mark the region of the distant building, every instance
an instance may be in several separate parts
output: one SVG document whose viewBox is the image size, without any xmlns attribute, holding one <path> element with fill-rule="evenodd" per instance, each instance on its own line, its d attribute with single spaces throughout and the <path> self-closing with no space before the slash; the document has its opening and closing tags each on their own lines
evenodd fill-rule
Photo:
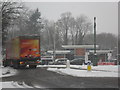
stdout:
<svg viewBox="0 0 120 90">
<path fill-rule="evenodd" d="M 85 58 L 85 52 L 88 52 L 90 50 L 94 50 L 94 45 L 62 45 L 62 47 L 66 50 L 70 50 L 71 52 L 74 56 L 74 58 Z M 96 49 L 100 48 L 98 47 L 100 46 L 96 45 Z"/>
<path fill-rule="evenodd" d="M 89 54 L 88 55 L 88 59 L 92 61 L 94 58 L 94 45 L 62 45 L 62 47 L 66 50 L 70 50 L 71 52 L 72 55 L 73 53 L 74 58 L 81 58 L 85 59 L 85 55 L 86 57 L 85 53 L 88 52 Z M 109 60 L 112 59 L 112 54 L 113 50 L 99 50 L 99 45 L 96 45 L 96 49 L 97 59 L 99 62 L 101 59 L 102 62 L 107 61 L 108 61 L 108 58 Z"/>
<path fill-rule="evenodd" d="M 68 59 L 72 59 L 74 58 L 69 58 L 71 57 L 70 54 L 71 56 L 71 51 L 69 50 L 55 50 L 55 58 L 67 58 L 65 57 L 69 55 L 69 57 Z M 54 53 L 54 51 L 53 50 L 49 50 L 48 52 L 47 50 L 47 54 L 53 55 Z"/>
<path fill-rule="evenodd" d="M 92 61 L 94 58 L 94 45 L 62 45 L 62 48 L 65 50 L 56 50 L 55 53 L 55 58 L 69 58 L 67 59 L 71 60 L 75 58 L 81 58 L 85 59 L 86 55 L 86 51 L 88 54 L 88 59 Z M 99 50 L 99 45 L 96 45 L 96 48 L 97 60 L 102 62 L 107 61 L 108 61 L 109 58 L 109 61 L 112 57 L 112 54 L 113 50 Z M 54 54 L 54 51 L 50 50 L 51 51 L 47 51 L 48 56 L 49 54 L 52 55 Z"/>
<path fill-rule="evenodd" d="M 113 50 L 96 50 L 97 58 L 99 62 L 104 62 L 112 60 L 112 54 Z M 94 50 L 89 50 L 89 55 L 91 56 L 88 56 L 92 59 L 94 54 Z"/>
</svg>

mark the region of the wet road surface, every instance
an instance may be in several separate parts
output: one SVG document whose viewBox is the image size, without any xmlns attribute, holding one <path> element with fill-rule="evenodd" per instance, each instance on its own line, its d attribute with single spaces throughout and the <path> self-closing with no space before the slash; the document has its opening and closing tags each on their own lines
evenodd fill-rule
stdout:
<svg viewBox="0 0 120 90">
<path fill-rule="evenodd" d="M 85 88 L 89 88 L 88 90 L 90 90 L 90 88 L 104 88 L 103 90 L 105 90 L 105 88 L 114 88 L 118 88 L 118 78 L 110 77 L 104 77 L 106 78 L 100 77 L 75 77 L 66 75 L 62 75 L 54 72 L 48 71 L 47 72 L 46 68 L 39 68 L 39 67 L 35 69 L 18 69 L 18 73 L 17 75 L 3 78 L 2 79 L 3 83 L 5 81 L 11 81 L 24 82 L 28 85 L 34 87 L 34 90 L 38 89 L 36 88 L 42 88 L 38 90 L 47 90 L 54 89 L 54 90 L 67 88 L 71 89 L 69 88 L 76 88 L 80 90 Z M 5 90 L 7 89 L 2 89 Z M 20 89 L 15 89 L 18 90 Z M 32 89 L 27 89 L 30 90 Z M 13 88 L 12 90 L 14 90 Z M 27 90 L 26 88 L 25 90 Z"/>
</svg>

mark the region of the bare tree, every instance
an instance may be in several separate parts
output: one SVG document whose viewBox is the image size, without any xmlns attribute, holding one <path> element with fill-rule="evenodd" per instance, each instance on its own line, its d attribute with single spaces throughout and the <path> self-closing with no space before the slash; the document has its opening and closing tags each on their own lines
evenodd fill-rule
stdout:
<svg viewBox="0 0 120 90">
<path fill-rule="evenodd" d="M 99 33 L 101 34 L 97 34 L 96 41 L 97 45 L 99 45 L 100 49 L 113 49 L 111 50 L 115 49 L 116 46 L 117 48 L 117 36 L 114 35 L 110 33 Z M 84 41 L 85 44 L 94 44 L 94 35 L 93 34 L 89 34 L 85 36 Z"/>
<path fill-rule="evenodd" d="M 9 33 L 8 31 L 9 34 L 8 35 L 9 39 L 13 38 L 17 36 L 22 36 L 26 34 L 28 33 L 26 32 L 28 32 L 26 27 L 27 25 L 26 21 L 27 22 L 28 21 L 31 14 L 28 12 L 30 12 L 29 9 L 24 6 L 24 7 L 20 12 L 19 17 L 13 21 L 13 23 L 9 28 Z"/>
<path fill-rule="evenodd" d="M 68 35 L 70 27 L 70 21 L 72 17 L 72 14 L 70 12 L 66 12 L 61 14 L 61 18 L 57 21 L 61 22 L 59 23 L 60 25 L 59 24 L 60 27 L 58 28 L 61 28 L 60 32 L 61 30 L 61 34 L 63 37 L 63 41 L 64 39 L 63 44 L 67 45 L 68 43 Z"/>
<path fill-rule="evenodd" d="M 44 27 L 44 28 L 41 33 L 41 47 L 45 50 L 53 50 L 54 46 L 54 42 L 55 44 L 56 49 L 61 49 L 62 42 L 61 31 L 59 30 L 61 30 L 58 25 L 60 24 L 58 22 L 50 21 L 46 20 L 48 19 L 43 19 Z"/>
<path fill-rule="evenodd" d="M 26 24 L 27 28 L 27 31 L 29 35 L 31 34 L 32 35 L 36 35 L 34 34 L 39 35 L 41 35 L 39 33 L 41 32 L 39 32 L 41 29 L 41 20 L 40 22 L 41 18 L 41 13 L 40 13 L 38 8 L 35 10 L 34 11 L 29 18 L 28 22 L 27 20 L 27 26 Z"/>
<path fill-rule="evenodd" d="M 74 45 L 76 40 L 75 41 L 76 28 L 76 22 L 74 18 L 75 17 L 72 17 L 69 23 L 70 23 L 70 27 L 69 30 L 70 36 L 69 34 L 70 40 L 68 40 L 72 42 L 69 42 L 73 45 Z"/>
<path fill-rule="evenodd" d="M 102 49 L 115 49 L 113 48 L 117 47 L 117 37 L 114 35 L 110 33 L 100 33 L 102 34 L 98 34 L 97 37 L 97 43 L 100 47 Z"/>
<path fill-rule="evenodd" d="M 87 34 L 84 38 L 83 43 L 86 45 L 93 45 L 94 43 L 94 34 Z"/>
<path fill-rule="evenodd" d="M 118 53 L 117 51 L 118 55 L 117 54 L 118 61 L 119 66 L 120 64 L 120 29 L 118 32 L 118 47 L 117 45 Z"/>
<path fill-rule="evenodd" d="M 65 12 L 67 13 L 64 13 L 61 15 L 61 19 L 58 20 L 59 24 L 58 26 L 59 28 L 59 32 L 61 32 L 61 35 L 63 39 L 63 44 L 67 44 L 65 45 L 70 44 L 79 44 L 77 45 L 83 44 L 83 40 L 85 36 L 87 33 L 92 31 L 92 25 L 91 21 L 87 18 L 87 16 L 82 15 L 78 17 L 75 19 L 70 12 Z"/>
<path fill-rule="evenodd" d="M 1 16 L 2 26 L 1 30 L 2 28 L 2 47 L 3 51 L 2 49 L 4 55 L 5 51 L 5 48 L 4 50 L 5 46 L 5 43 L 7 39 L 8 31 L 7 27 L 8 28 L 10 25 L 11 27 L 11 24 L 14 20 L 18 18 L 20 13 L 20 10 L 24 9 L 23 8 L 22 4 L 17 2 L 13 2 L 9 0 L 7 0 L 5 1 L 0 3 L 0 10 Z"/>
<path fill-rule="evenodd" d="M 92 31 L 92 24 L 88 18 L 86 17 L 88 16 L 81 15 L 81 16 L 76 18 L 76 31 L 77 29 L 76 33 L 75 38 L 76 36 L 76 44 L 80 44 L 78 45 L 83 44 L 83 40 L 85 36 L 88 32 Z"/>
<path fill-rule="evenodd" d="M 53 49 L 54 43 L 54 34 L 55 36 L 55 40 L 56 44 L 55 42 L 56 49 L 62 49 L 61 46 L 61 45 L 66 44 L 64 45 L 71 44 L 83 44 L 83 40 L 85 36 L 88 32 L 92 31 L 92 25 L 88 18 L 86 16 L 82 16 L 75 19 L 70 12 L 66 12 L 66 13 L 61 14 L 61 18 L 58 20 L 57 21 L 57 22 L 45 20 L 43 21 L 44 23 L 44 28 L 42 32 L 41 33 L 41 37 L 42 39 L 41 44 L 42 42 L 42 46 L 45 50 L 49 50 Z"/>
<path fill-rule="evenodd" d="M 41 44 L 43 45 L 41 45 L 43 49 L 48 50 L 53 49 L 54 37 L 54 30 L 55 30 L 54 26 L 54 22 L 50 21 L 46 20 L 48 19 L 43 19 L 44 27 L 44 28 L 41 33 Z"/>
</svg>

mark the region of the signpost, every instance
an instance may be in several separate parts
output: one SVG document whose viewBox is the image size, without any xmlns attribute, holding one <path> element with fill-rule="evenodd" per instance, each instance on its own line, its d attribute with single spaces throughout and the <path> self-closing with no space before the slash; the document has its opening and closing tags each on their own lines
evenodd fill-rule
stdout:
<svg viewBox="0 0 120 90">
<path fill-rule="evenodd" d="M 91 71 L 92 67 L 91 69 L 91 61 L 88 61 L 87 64 L 87 71 Z"/>
<path fill-rule="evenodd" d="M 89 52 L 86 52 L 85 55 L 85 63 L 87 63 L 88 59 Z"/>
<path fill-rule="evenodd" d="M 94 55 L 93 66 L 97 66 L 97 61 L 96 56 L 97 58 L 96 47 L 96 17 L 94 17 Z"/>
</svg>

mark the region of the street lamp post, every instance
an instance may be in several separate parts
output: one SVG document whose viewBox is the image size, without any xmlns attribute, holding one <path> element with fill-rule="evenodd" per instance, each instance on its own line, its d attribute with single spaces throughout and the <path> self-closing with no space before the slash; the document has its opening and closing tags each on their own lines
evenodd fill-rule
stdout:
<svg viewBox="0 0 120 90">
<path fill-rule="evenodd" d="M 94 17 L 94 55 L 93 66 L 97 66 L 97 61 L 96 56 L 97 58 L 96 47 L 96 17 Z"/>
<path fill-rule="evenodd" d="M 53 50 L 53 60 L 55 61 L 56 54 L 55 50 L 56 52 L 56 42 L 55 38 L 56 38 L 55 32 L 56 28 L 56 24 L 54 24 L 55 28 L 54 32 L 54 36 L 53 40 L 54 38 Z"/>
</svg>

